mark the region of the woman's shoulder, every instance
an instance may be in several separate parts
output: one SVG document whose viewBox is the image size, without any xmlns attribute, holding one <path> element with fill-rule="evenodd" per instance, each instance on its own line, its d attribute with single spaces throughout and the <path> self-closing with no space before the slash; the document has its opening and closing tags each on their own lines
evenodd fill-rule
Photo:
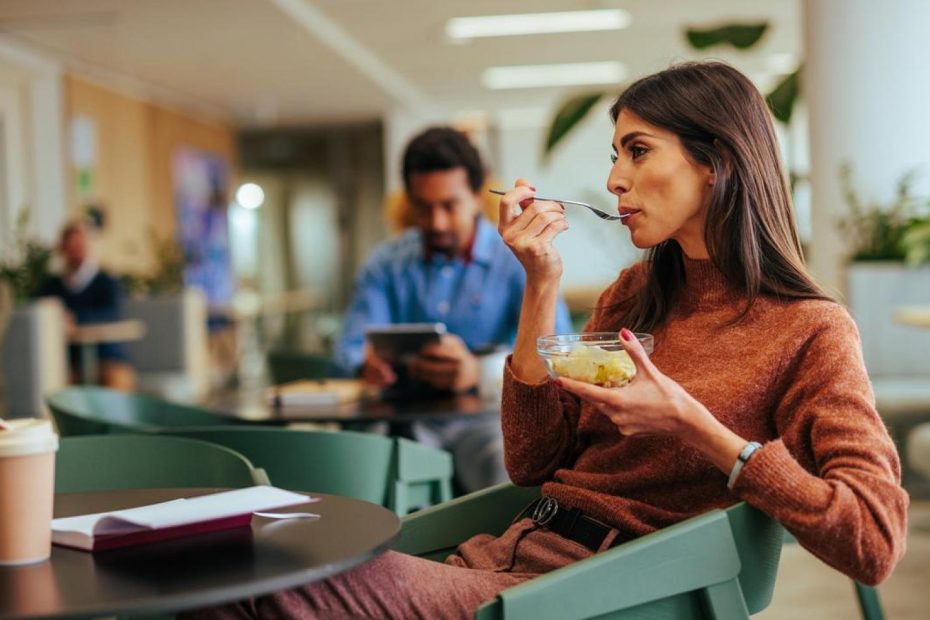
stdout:
<svg viewBox="0 0 930 620">
<path fill-rule="evenodd" d="M 812 336 L 819 334 L 832 333 L 858 337 L 858 329 L 854 320 L 845 306 L 835 300 L 827 299 L 795 299 L 791 300 L 775 300 L 773 305 L 779 309 L 778 313 L 780 320 L 788 323 L 796 330 L 807 332 Z"/>
</svg>

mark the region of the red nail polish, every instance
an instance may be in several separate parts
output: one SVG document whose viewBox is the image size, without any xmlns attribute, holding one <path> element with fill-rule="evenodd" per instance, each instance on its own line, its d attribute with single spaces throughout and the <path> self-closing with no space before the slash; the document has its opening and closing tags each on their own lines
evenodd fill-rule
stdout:
<svg viewBox="0 0 930 620">
<path fill-rule="evenodd" d="M 538 191 L 536 190 L 538 189 L 533 186 L 528 186 L 529 188 L 530 189 L 535 192 L 536 191 Z"/>
<path fill-rule="evenodd" d="M 552 381 L 559 387 L 563 387 L 563 384 L 561 380 L 557 378 Z"/>
<path fill-rule="evenodd" d="M 626 341 L 631 342 L 634 340 L 634 336 L 632 332 L 626 328 L 622 328 L 620 334 L 621 332 L 621 338 Z"/>
</svg>

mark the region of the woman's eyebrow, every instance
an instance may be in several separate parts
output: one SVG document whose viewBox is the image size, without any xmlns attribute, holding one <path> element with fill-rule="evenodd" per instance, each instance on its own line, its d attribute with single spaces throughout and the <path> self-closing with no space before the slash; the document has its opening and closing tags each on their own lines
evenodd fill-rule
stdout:
<svg viewBox="0 0 930 620">
<path fill-rule="evenodd" d="M 640 131 L 633 131 L 623 136 L 620 141 L 621 148 L 626 146 L 626 144 L 635 139 L 643 136 L 655 138 L 652 134 Z"/>
</svg>

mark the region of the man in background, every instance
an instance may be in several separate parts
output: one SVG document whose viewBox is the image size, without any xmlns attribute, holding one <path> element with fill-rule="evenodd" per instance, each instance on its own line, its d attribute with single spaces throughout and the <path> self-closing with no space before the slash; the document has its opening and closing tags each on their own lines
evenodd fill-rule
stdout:
<svg viewBox="0 0 930 620">
<path fill-rule="evenodd" d="M 407 146 L 403 159 L 403 179 L 415 226 L 399 237 L 377 247 L 358 275 L 343 334 L 336 348 L 336 363 L 346 371 L 359 374 L 365 382 L 387 389 L 398 382 L 398 372 L 365 345 L 366 326 L 402 323 L 445 323 L 447 331 L 438 344 L 426 347 L 404 370 L 407 377 L 427 390 L 449 393 L 464 393 L 478 389 L 481 372 L 480 354 L 511 347 L 515 339 L 526 274 L 493 226 L 482 214 L 485 170 L 477 150 L 460 131 L 436 126 L 416 136 Z M 484 416 L 417 422 L 412 427 L 414 436 L 423 443 L 448 450 L 453 454 L 458 482 L 468 492 L 508 480 L 503 462 L 503 444 L 499 418 Z M 560 333 L 572 330 L 566 306 L 560 301 L 555 325 Z"/>
<path fill-rule="evenodd" d="M 92 254 L 90 232 L 85 224 L 75 221 L 66 225 L 60 235 L 57 250 L 63 262 L 62 274 L 49 276 L 39 288 L 36 297 L 51 296 L 61 298 L 66 310 L 66 333 L 71 333 L 76 325 L 110 322 L 120 320 L 122 296 L 120 286 L 117 280 L 102 270 Z M 117 343 L 98 344 L 99 383 L 107 387 L 129 391 L 135 389 L 136 379 L 134 370 L 128 363 L 122 346 Z M 68 348 L 72 377 L 79 376 L 80 350 L 74 344 Z"/>
</svg>

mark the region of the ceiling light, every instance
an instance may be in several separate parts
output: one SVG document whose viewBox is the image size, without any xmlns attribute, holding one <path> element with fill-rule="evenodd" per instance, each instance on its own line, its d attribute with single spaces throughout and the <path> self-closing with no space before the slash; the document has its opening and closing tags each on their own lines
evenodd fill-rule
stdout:
<svg viewBox="0 0 930 620">
<path fill-rule="evenodd" d="M 247 209 L 257 209 L 263 204 L 265 195 L 261 187 L 254 183 L 245 183 L 239 187 L 236 193 L 236 201 L 243 207 Z"/>
<path fill-rule="evenodd" d="M 486 68 L 482 75 L 482 82 L 485 87 L 491 89 L 502 89 L 584 85 L 589 84 L 616 84 L 621 82 L 627 77 L 627 69 L 623 63 L 616 61 L 572 63 L 539 65 L 501 66 Z"/>
<path fill-rule="evenodd" d="M 628 27 L 632 20 L 628 11 L 621 9 L 592 10 L 465 17 L 452 18 L 448 21 L 445 28 L 447 36 L 454 40 L 458 40 L 486 37 L 571 32 L 617 30 Z"/>
</svg>

